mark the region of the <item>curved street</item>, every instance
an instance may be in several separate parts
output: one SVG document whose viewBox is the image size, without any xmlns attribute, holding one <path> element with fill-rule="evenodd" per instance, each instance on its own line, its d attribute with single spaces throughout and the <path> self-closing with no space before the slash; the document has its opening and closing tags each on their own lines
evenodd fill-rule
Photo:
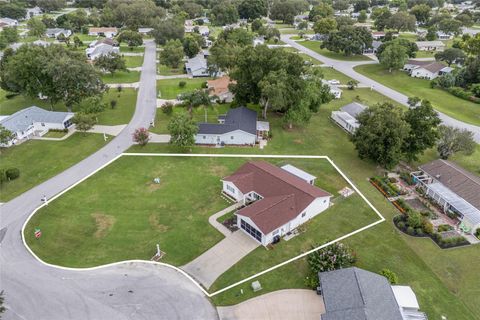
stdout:
<svg viewBox="0 0 480 320">
<path fill-rule="evenodd" d="M 8 309 L 4 315 L 4 319 L 149 319 L 218 319 L 216 310 L 198 287 L 179 272 L 167 267 L 139 262 L 115 265 L 93 270 L 74 271 L 51 267 L 38 262 L 24 247 L 21 236 L 21 228 L 28 217 L 41 203 L 41 199 L 45 194 L 49 199 L 109 162 L 132 145 L 132 134 L 135 129 L 141 127 L 148 127 L 156 112 L 156 45 L 150 40 L 146 45 L 135 113 L 129 125 L 107 145 L 92 155 L 56 176 L 24 193 L 0 207 L 0 289 L 5 291 L 5 305 Z"/>
<path fill-rule="evenodd" d="M 334 69 L 358 81 L 363 85 L 370 87 L 381 94 L 403 105 L 408 106 L 407 101 L 409 97 L 403 94 L 377 82 L 355 71 L 354 67 L 365 64 L 372 64 L 379 63 L 376 61 L 355 61 L 357 62 L 341 61 L 328 58 L 313 51 L 290 39 L 294 35 L 285 34 L 281 35 L 281 40 L 292 47 L 330 66 Z M 474 138 L 477 143 L 480 143 L 480 127 L 475 125 L 465 123 L 459 120 L 453 118 L 443 113 L 437 111 L 441 120 L 442 120 L 443 124 L 459 128 L 466 129 L 474 133 Z"/>
</svg>

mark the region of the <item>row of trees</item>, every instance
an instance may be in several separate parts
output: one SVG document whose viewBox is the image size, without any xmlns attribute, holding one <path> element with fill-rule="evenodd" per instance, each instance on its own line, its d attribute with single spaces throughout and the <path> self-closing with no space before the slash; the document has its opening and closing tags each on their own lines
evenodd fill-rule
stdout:
<svg viewBox="0 0 480 320">
<path fill-rule="evenodd" d="M 401 107 L 388 103 L 379 104 L 370 107 L 360 114 L 357 119 L 360 125 L 351 138 L 361 159 L 369 159 L 382 166 L 389 169 L 397 165 L 400 160 L 405 159 L 409 161 L 416 160 L 426 150 L 436 145 L 440 156 L 444 159 L 459 151 L 468 154 L 473 153 L 476 145 L 473 139 L 473 134 L 468 131 L 440 125 L 441 121 L 429 101 L 413 98 L 409 100 L 411 107 L 406 113 Z"/>
</svg>

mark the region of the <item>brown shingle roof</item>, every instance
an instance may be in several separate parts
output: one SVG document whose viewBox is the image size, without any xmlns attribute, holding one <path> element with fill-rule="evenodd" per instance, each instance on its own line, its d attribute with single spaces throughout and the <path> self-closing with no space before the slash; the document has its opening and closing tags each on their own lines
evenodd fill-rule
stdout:
<svg viewBox="0 0 480 320">
<path fill-rule="evenodd" d="M 420 169 L 430 175 L 449 189 L 454 192 L 475 207 L 480 210 L 480 178 L 472 173 L 463 169 L 449 161 L 439 159 L 420 166 Z"/>
<path fill-rule="evenodd" d="M 249 217 L 264 234 L 267 234 L 290 221 L 299 215 L 314 200 L 319 197 L 327 197 L 331 195 L 327 192 L 310 184 L 294 175 L 276 166 L 264 161 L 252 161 L 243 165 L 233 174 L 223 179 L 225 181 L 231 181 L 243 194 L 254 191 L 264 198 L 238 211 L 238 214 Z"/>
<path fill-rule="evenodd" d="M 425 69 L 433 73 L 437 73 L 438 72 L 444 68 L 445 68 L 445 65 L 437 62 L 435 62 L 422 66 Z"/>
</svg>

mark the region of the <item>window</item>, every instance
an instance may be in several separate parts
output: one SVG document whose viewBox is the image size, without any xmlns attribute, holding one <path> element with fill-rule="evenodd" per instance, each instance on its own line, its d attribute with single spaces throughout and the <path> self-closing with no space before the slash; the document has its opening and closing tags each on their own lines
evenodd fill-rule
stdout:
<svg viewBox="0 0 480 320">
<path fill-rule="evenodd" d="M 262 241 L 262 236 L 261 232 L 256 229 L 247 223 L 242 219 L 241 220 L 241 228 L 247 233 L 260 242 Z"/>
<path fill-rule="evenodd" d="M 227 185 L 226 188 L 227 190 L 234 194 L 235 192 L 235 188 L 231 187 L 233 186 Z"/>
<path fill-rule="evenodd" d="M 323 203 L 326 203 L 327 200 L 324 200 Z"/>
<path fill-rule="evenodd" d="M 234 136 L 231 136 L 231 140 L 235 139 L 234 138 Z"/>
<path fill-rule="evenodd" d="M 303 212 L 301 216 L 302 218 L 306 216 L 306 212 Z"/>
<path fill-rule="evenodd" d="M 44 127 L 45 125 L 46 124 L 42 122 L 41 125 L 42 126 Z"/>
</svg>

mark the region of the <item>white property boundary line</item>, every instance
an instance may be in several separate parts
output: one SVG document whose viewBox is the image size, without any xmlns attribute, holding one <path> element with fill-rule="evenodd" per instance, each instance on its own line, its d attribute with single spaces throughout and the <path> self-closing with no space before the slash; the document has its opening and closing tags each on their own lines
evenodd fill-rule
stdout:
<svg viewBox="0 0 480 320">
<path fill-rule="evenodd" d="M 381 214 L 363 194 L 328 156 L 300 155 L 272 155 L 250 154 L 189 154 L 167 153 L 122 153 L 81 179 L 48 200 L 50 202 L 56 199 L 73 188 L 112 163 L 123 156 L 174 157 L 206 157 L 229 158 L 262 158 L 305 159 L 320 159 L 327 160 L 335 169 L 361 197 L 368 205 L 379 217 L 380 219 L 372 223 L 315 248 L 296 256 L 276 265 L 212 293 L 207 292 L 201 284 L 197 282 L 194 278 L 180 268 L 165 263 L 146 260 L 127 260 L 94 267 L 82 268 L 77 268 L 63 267 L 45 262 L 38 257 L 30 248 L 26 242 L 24 232 L 27 224 L 36 212 L 49 203 L 43 203 L 32 212 L 25 221 L 22 227 L 21 232 L 22 241 L 25 247 L 35 259 L 41 263 L 50 267 L 71 271 L 91 271 L 118 265 L 132 263 L 141 263 L 159 265 L 173 269 L 179 272 L 192 282 L 208 297 L 212 297 L 260 276 L 306 256 L 314 252 L 359 233 L 385 221 L 385 219 Z"/>
</svg>

